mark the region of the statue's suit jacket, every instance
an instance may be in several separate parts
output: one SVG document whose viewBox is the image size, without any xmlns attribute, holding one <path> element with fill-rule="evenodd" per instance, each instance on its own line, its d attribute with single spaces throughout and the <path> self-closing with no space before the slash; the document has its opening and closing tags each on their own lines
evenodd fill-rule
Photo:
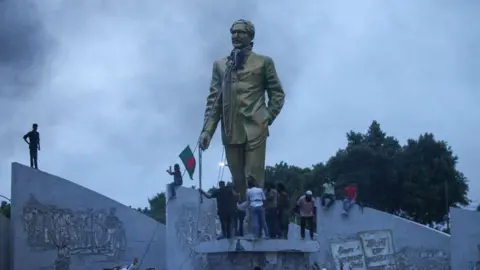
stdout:
<svg viewBox="0 0 480 270">
<path fill-rule="evenodd" d="M 222 120 L 222 140 L 224 145 L 251 143 L 263 141 L 268 135 L 268 126 L 273 122 L 280 112 L 284 104 L 285 95 L 276 71 L 273 60 L 269 57 L 260 55 L 253 52 L 249 51 L 246 56 L 243 68 L 237 71 L 232 71 L 232 83 L 231 88 L 232 102 L 229 112 L 234 114 L 232 128 L 231 136 L 227 136 L 225 133 L 223 117 L 225 112 L 223 106 L 225 102 L 229 102 L 222 98 L 214 105 L 218 91 L 222 91 L 222 85 L 227 67 L 227 57 L 215 61 L 213 65 L 212 77 L 209 97 L 208 95 L 205 115 L 206 121 L 204 131 L 213 136 L 219 121 Z M 267 93 L 268 99 L 268 104 L 266 104 L 265 93 Z"/>
</svg>

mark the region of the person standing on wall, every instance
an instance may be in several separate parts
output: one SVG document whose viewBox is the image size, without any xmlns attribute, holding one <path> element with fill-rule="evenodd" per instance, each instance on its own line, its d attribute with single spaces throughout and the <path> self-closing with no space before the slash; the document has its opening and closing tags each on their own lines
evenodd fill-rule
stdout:
<svg viewBox="0 0 480 270">
<path fill-rule="evenodd" d="M 304 240 L 305 238 L 305 230 L 308 225 L 311 240 L 314 240 L 314 234 L 316 230 L 315 222 L 316 212 L 315 199 L 313 198 L 312 191 L 308 190 L 305 195 L 301 196 L 297 202 L 297 206 L 296 210 L 300 215 L 300 227 L 301 239 Z"/>
<path fill-rule="evenodd" d="M 250 215 L 252 219 L 254 233 L 256 237 L 261 238 L 262 228 L 263 230 L 265 239 L 269 239 L 268 225 L 267 227 L 265 212 L 264 204 L 266 201 L 266 197 L 263 189 L 259 188 L 255 179 L 250 175 L 248 182 L 248 188 L 246 193 L 247 197 L 247 204 L 250 209 Z"/>
<path fill-rule="evenodd" d="M 232 198 L 235 198 L 235 193 L 231 188 L 227 188 L 224 181 L 219 181 L 219 188 L 213 191 L 211 195 L 207 194 L 206 192 L 199 188 L 199 192 L 208 199 L 216 198 L 217 204 L 217 213 L 221 224 L 222 236 L 218 238 L 218 240 L 226 238 L 230 239 L 232 236 L 232 223 L 234 216 L 235 212 L 233 212 L 232 202 Z"/>
<path fill-rule="evenodd" d="M 40 136 L 38 130 L 38 124 L 34 123 L 32 126 L 32 130 L 23 136 L 24 141 L 29 145 L 30 163 L 30 167 L 37 169 L 38 169 L 38 164 L 37 160 L 38 156 L 38 151 L 40 151 Z"/>
<path fill-rule="evenodd" d="M 279 230 L 280 238 L 287 239 L 288 235 L 288 231 L 290 214 L 289 207 L 290 209 L 290 200 L 288 195 L 285 190 L 285 186 L 281 183 L 277 184 L 278 199 L 277 203 L 278 213 Z"/>
<path fill-rule="evenodd" d="M 170 199 L 172 199 L 176 198 L 176 188 L 183 185 L 183 182 L 182 173 L 181 173 L 179 164 L 175 164 L 174 166 L 174 170 L 172 172 L 171 167 L 166 172 L 171 175 L 173 175 L 174 180 L 173 182 L 169 184 L 170 191 L 170 195 L 171 195 Z"/>
<path fill-rule="evenodd" d="M 266 220 L 268 228 L 270 234 L 270 238 L 275 238 L 279 237 L 279 231 L 278 208 L 278 191 L 274 188 L 272 183 L 265 183 L 265 196 L 266 194 L 265 210 Z"/>
</svg>

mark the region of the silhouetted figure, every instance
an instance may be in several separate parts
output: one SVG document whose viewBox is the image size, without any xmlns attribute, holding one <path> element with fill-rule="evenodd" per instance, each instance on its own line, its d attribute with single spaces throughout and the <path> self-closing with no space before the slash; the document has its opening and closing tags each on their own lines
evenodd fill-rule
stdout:
<svg viewBox="0 0 480 270">
<path fill-rule="evenodd" d="M 236 198 L 235 193 L 231 187 L 227 187 L 224 181 L 219 181 L 219 188 L 211 193 L 213 194 L 208 194 L 201 189 L 198 190 L 202 195 L 209 199 L 215 198 L 217 202 L 217 211 L 219 218 L 221 226 L 222 232 L 222 236 L 217 239 L 231 238 L 232 234 L 232 222 L 234 219 L 235 212 L 236 210 L 233 206 Z"/>
<path fill-rule="evenodd" d="M 244 224 L 246 215 L 246 211 L 243 211 L 239 209 L 236 209 L 235 224 L 234 224 L 236 236 L 244 237 Z M 238 203 L 241 204 L 244 202 L 239 200 Z"/>
<path fill-rule="evenodd" d="M 183 185 L 183 182 L 182 173 L 181 173 L 179 164 L 175 164 L 174 167 L 174 171 L 171 171 L 171 166 L 167 172 L 171 175 L 173 175 L 174 179 L 174 181 L 173 182 L 169 184 L 170 191 L 170 195 L 171 195 L 170 199 L 172 199 L 176 198 L 176 188 Z"/>
<path fill-rule="evenodd" d="M 280 238 L 287 239 L 288 233 L 289 222 L 290 214 L 289 207 L 290 209 L 290 200 L 288 195 L 285 190 L 285 186 L 281 183 L 277 183 L 278 200 L 277 204 L 278 210 L 278 218 L 280 233 Z"/>
<path fill-rule="evenodd" d="M 280 234 L 280 226 L 278 216 L 278 193 L 273 184 L 268 182 L 265 186 L 265 191 L 266 201 L 264 205 L 267 225 L 268 226 L 268 230 L 270 234 L 270 238 L 278 238 Z"/>
<path fill-rule="evenodd" d="M 30 163 L 30 167 L 37 169 L 38 169 L 38 165 L 37 161 L 38 155 L 38 151 L 40 151 L 40 136 L 38 130 L 37 132 L 38 126 L 35 122 L 32 126 L 32 130 L 23 136 L 23 138 L 28 145 L 29 145 Z"/>
<path fill-rule="evenodd" d="M 232 214 L 233 221 L 232 219 L 233 228 L 235 236 L 244 236 L 244 223 L 246 215 L 246 212 L 241 210 L 237 208 L 237 204 L 242 202 L 240 198 L 240 194 L 235 191 L 236 190 L 232 180 L 232 182 L 227 183 L 227 188 L 230 188 L 232 191 L 232 198 L 230 201 L 231 206 L 233 215 Z"/>
</svg>

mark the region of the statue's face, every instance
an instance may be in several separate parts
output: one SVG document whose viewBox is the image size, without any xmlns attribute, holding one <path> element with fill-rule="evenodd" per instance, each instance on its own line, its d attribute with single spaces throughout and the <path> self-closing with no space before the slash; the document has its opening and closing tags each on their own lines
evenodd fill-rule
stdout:
<svg viewBox="0 0 480 270">
<path fill-rule="evenodd" d="M 239 49 L 243 48 L 249 45 L 252 41 L 248 33 L 245 25 L 243 24 L 236 24 L 232 27 L 231 31 L 232 39 L 232 44 L 234 48 Z"/>
</svg>

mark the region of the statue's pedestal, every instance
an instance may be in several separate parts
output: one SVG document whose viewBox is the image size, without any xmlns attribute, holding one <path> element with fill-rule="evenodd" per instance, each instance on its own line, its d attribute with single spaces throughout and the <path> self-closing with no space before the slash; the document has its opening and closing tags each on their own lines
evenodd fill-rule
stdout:
<svg viewBox="0 0 480 270">
<path fill-rule="evenodd" d="M 252 269 L 258 265 L 263 269 L 279 270 L 290 269 L 294 270 L 301 269 L 309 265 L 309 253 L 318 252 L 320 247 L 319 243 L 315 241 L 289 240 L 285 239 L 257 240 L 253 240 L 249 238 L 235 238 L 231 239 L 225 239 L 200 243 L 195 248 L 196 254 L 203 254 L 204 262 L 204 269 L 220 270 L 221 269 Z"/>
<path fill-rule="evenodd" d="M 198 191 L 190 188 L 181 187 L 177 188 L 177 198 L 169 201 L 166 208 L 166 246 L 167 270 L 226 270 L 250 270 L 259 265 L 263 270 L 300 270 L 309 264 L 310 253 L 318 252 L 320 244 L 315 241 L 300 240 L 293 237 L 289 239 L 264 239 L 254 240 L 250 237 L 239 237 L 228 239 L 216 240 L 221 230 L 217 221 L 216 201 L 205 199 L 201 204 Z"/>
</svg>

